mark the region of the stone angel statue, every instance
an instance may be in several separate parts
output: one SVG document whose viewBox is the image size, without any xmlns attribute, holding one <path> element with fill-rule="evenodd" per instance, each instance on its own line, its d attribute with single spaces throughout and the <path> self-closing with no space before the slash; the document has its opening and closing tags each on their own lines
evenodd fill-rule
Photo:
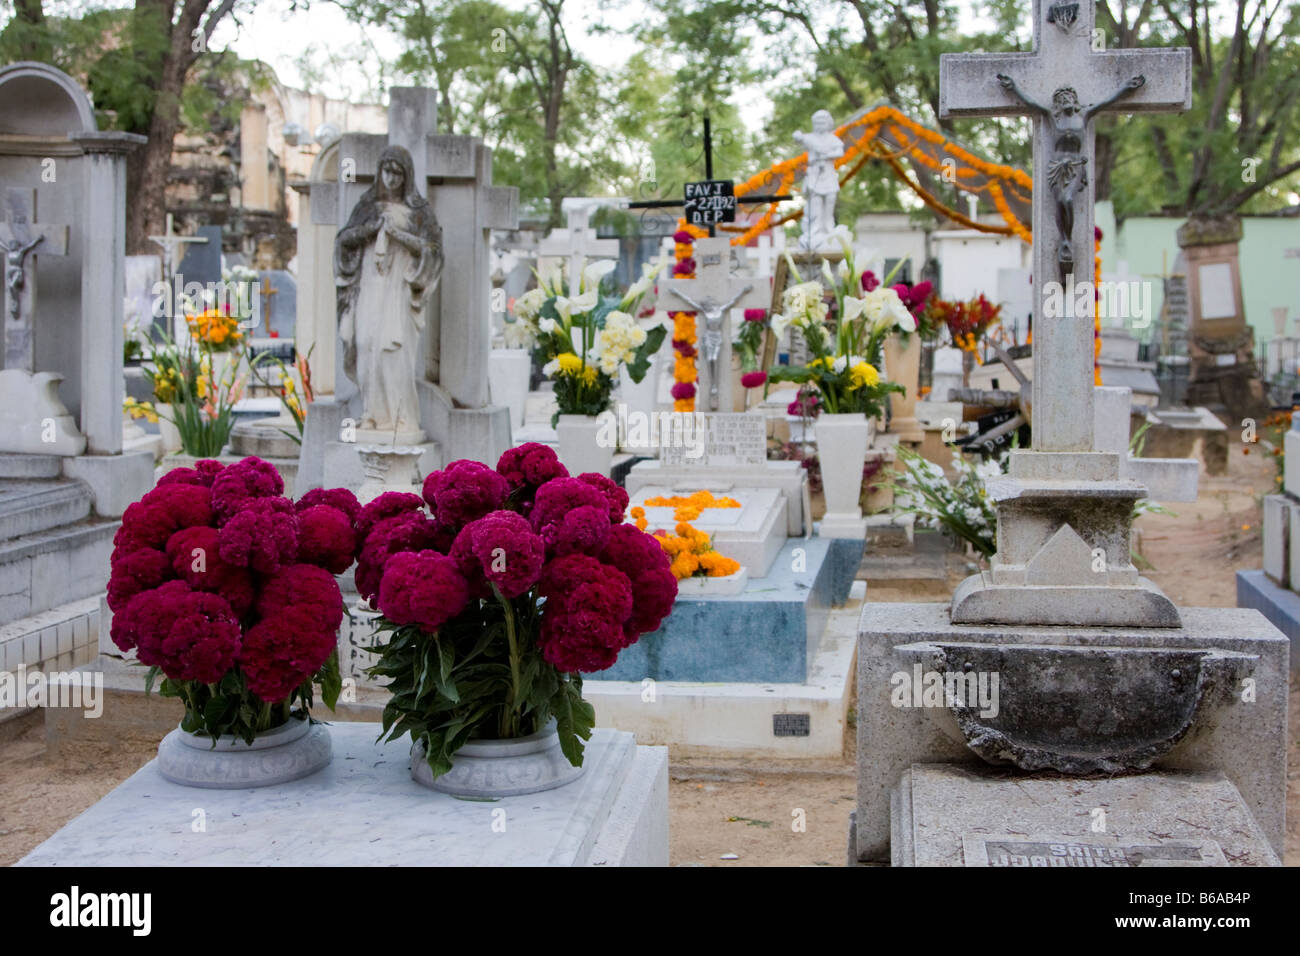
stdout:
<svg viewBox="0 0 1300 956">
<path fill-rule="evenodd" d="M 358 384 L 362 403 L 360 428 L 399 433 L 421 430 L 416 383 L 421 372 L 420 335 L 427 321 L 427 302 L 438 285 L 443 265 L 441 230 L 428 200 L 419 194 L 411 154 L 402 146 L 390 145 L 380 155 L 375 182 L 361 197 L 335 241 L 334 264 L 340 337 L 344 345 L 345 372 Z"/>
</svg>

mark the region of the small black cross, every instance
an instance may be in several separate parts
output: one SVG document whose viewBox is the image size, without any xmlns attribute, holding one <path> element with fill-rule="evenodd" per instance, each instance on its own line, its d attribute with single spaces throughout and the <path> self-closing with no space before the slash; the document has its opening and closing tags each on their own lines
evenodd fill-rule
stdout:
<svg viewBox="0 0 1300 956">
<path fill-rule="evenodd" d="M 706 180 L 713 180 L 713 167 L 711 121 L 706 114 L 703 118 L 703 140 Z M 686 205 L 684 200 L 649 200 L 628 203 L 628 208 L 669 208 Z M 738 197 L 736 202 L 747 204 L 763 204 L 793 199 L 791 195 L 773 195 L 769 196 L 754 196 Z M 715 236 L 715 227 L 711 224 L 708 228 L 710 237 Z"/>
</svg>

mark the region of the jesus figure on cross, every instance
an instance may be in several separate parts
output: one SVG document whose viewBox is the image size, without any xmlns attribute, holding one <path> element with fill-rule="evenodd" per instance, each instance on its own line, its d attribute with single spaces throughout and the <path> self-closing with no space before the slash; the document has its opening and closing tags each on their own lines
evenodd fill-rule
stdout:
<svg viewBox="0 0 1300 956">
<path fill-rule="evenodd" d="M 1074 269 L 1073 244 L 1075 196 L 1088 185 L 1085 140 L 1087 125 L 1099 112 L 1145 85 L 1145 76 L 1134 76 L 1112 96 L 1086 108 L 1081 105 L 1076 91 L 1071 87 L 1062 87 L 1053 91 L 1051 108 L 1038 103 L 1019 89 L 1012 77 L 1000 73 L 995 76 L 999 85 L 1039 115 L 1049 127 L 1053 150 L 1048 163 L 1048 182 L 1053 194 L 1060 240 L 1057 257 L 1061 283 Z"/>
</svg>

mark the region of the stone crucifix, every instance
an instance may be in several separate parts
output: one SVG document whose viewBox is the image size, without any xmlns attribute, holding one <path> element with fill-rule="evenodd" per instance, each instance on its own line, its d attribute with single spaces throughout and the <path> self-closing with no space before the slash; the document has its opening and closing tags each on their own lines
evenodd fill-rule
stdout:
<svg viewBox="0 0 1300 956">
<path fill-rule="evenodd" d="M 163 266 L 165 280 L 170 282 L 180 261 L 177 253 L 187 244 L 204 244 L 208 242 L 207 237 L 195 236 L 185 236 L 174 233 L 174 217 L 172 213 L 167 213 L 165 220 L 165 230 L 163 235 L 151 235 L 146 237 L 164 250 L 164 259 Z"/>
<path fill-rule="evenodd" d="M 664 283 L 665 293 L 676 298 L 697 314 L 697 324 L 703 320 L 703 333 L 700 338 L 706 363 L 710 411 L 719 411 L 723 378 L 729 379 L 729 364 L 721 361 L 725 346 L 729 346 L 731 337 L 726 319 L 733 309 L 770 307 L 770 287 L 767 279 L 734 277 L 730 273 L 730 240 L 724 237 L 698 239 L 693 247 L 696 264 L 695 279 L 668 278 Z"/>
<path fill-rule="evenodd" d="M 1191 60 L 1189 49 L 1105 49 L 1106 34 L 1095 29 L 1095 0 L 1033 0 L 1033 53 L 947 54 L 940 56 L 940 117 L 1030 115 L 1034 123 L 1033 247 L 1035 368 L 1033 448 L 1044 451 L 1090 451 L 1092 443 L 1094 224 L 1094 117 L 1102 111 L 1182 111 L 1191 106 Z M 1069 301 L 1085 306 L 1058 318 L 1042 306 L 1049 295 L 1061 302 L 1062 286 Z M 1088 282 L 1087 291 L 1073 291 Z"/>
<path fill-rule="evenodd" d="M 69 230 L 68 226 L 57 226 L 36 222 L 36 191 L 9 187 L 4 193 L 4 218 L 0 225 L 0 248 L 4 254 L 4 290 L 5 368 L 34 371 L 33 326 L 36 304 L 35 257 L 47 255 L 66 256 Z"/>
<path fill-rule="evenodd" d="M 567 280 L 572 284 L 581 273 L 585 262 L 598 259 L 619 259 L 620 245 L 616 238 L 600 239 L 595 230 L 589 227 L 589 218 L 592 210 L 604 205 L 617 205 L 618 199 L 599 199 L 592 201 L 566 199 L 563 204 L 566 220 L 566 228 L 557 229 L 542 239 L 538 246 L 538 256 L 563 258 L 567 262 Z"/>
</svg>

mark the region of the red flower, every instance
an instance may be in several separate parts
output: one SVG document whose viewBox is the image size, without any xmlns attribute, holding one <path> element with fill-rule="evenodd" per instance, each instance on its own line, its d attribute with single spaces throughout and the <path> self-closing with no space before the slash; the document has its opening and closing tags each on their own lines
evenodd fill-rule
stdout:
<svg viewBox="0 0 1300 956">
<path fill-rule="evenodd" d="M 600 490 L 588 483 L 576 478 L 558 478 L 550 481 L 538 489 L 533 508 L 529 518 L 535 532 L 544 536 L 547 525 L 560 522 L 569 511 L 585 505 L 591 506 L 603 512 L 609 507 L 606 497 Z"/>
<path fill-rule="evenodd" d="M 154 548 L 142 548 L 127 552 L 114 552 L 110 560 L 111 572 L 107 587 L 107 602 L 110 609 L 117 612 L 124 608 L 131 598 L 143 591 L 157 587 L 173 577 L 171 564 L 166 554 Z"/>
<path fill-rule="evenodd" d="M 225 468 L 220 462 L 210 459 L 204 459 L 196 462 L 194 468 L 182 467 L 174 468 L 160 478 L 156 484 L 161 485 L 173 483 L 190 484 L 196 484 L 210 487 L 214 479 Z"/>
<path fill-rule="evenodd" d="M 469 586 L 452 559 L 435 551 L 427 550 L 418 552 L 404 552 L 393 555 L 385 566 L 379 590 L 378 608 L 387 619 L 399 625 L 415 625 L 427 633 L 432 633 L 466 607 L 470 598 Z"/>
<path fill-rule="evenodd" d="M 861 284 L 863 291 L 869 292 L 874 290 L 879 287 L 880 281 L 871 270 L 866 270 L 862 273 L 861 280 Z"/>
<path fill-rule="evenodd" d="M 295 689 L 319 670 L 337 646 L 334 632 L 323 628 L 310 607 L 289 607 L 265 618 L 248 631 L 239 654 L 239 664 L 252 693 L 265 702 L 275 704 L 287 699 Z"/>
<path fill-rule="evenodd" d="M 247 457 L 223 469 L 212 481 L 212 507 L 218 517 L 218 524 L 228 520 L 251 500 L 263 498 L 278 497 L 284 493 L 284 481 L 273 465 L 257 457 Z"/>
<path fill-rule="evenodd" d="M 742 388 L 757 388 L 763 386 L 767 379 L 767 374 L 761 370 L 742 374 L 741 379 Z"/>
<path fill-rule="evenodd" d="M 686 244 L 692 244 L 695 240 L 694 235 L 687 230 L 683 229 L 676 231 L 673 235 L 673 239 L 675 243 Z"/>
<path fill-rule="evenodd" d="M 133 597 L 121 615 L 114 616 L 112 637 L 118 647 L 127 651 L 134 645 L 138 650 L 138 659 L 146 665 L 159 667 L 172 680 L 191 680 L 211 683 L 220 680 L 233 664 L 241 646 L 240 626 L 229 604 L 218 595 L 194 591 L 181 581 L 170 581 L 155 589 L 143 592 Z"/>
<path fill-rule="evenodd" d="M 327 489 L 322 488 L 309 490 L 295 503 L 296 509 L 301 512 L 309 508 L 321 505 L 326 505 L 342 511 L 350 521 L 355 522 L 361 511 L 361 506 L 353 493 L 345 488 L 335 488 Z"/>
<path fill-rule="evenodd" d="M 763 322 L 767 314 L 767 310 L 759 308 L 744 309 L 743 316 L 745 322 Z"/>
<path fill-rule="evenodd" d="M 447 550 L 452 543 L 431 519 L 421 511 L 403 513 L 383 520 L 374 526 L 361 549 L 354 574 L 355 587 L 361 596 L 372 602 L 379 590 L 381 577 L 389 559 L 396 553 L 434 549 Z"/>
<path fill-rule="evenodd" d="M 623 521 L 626 508 L 629 503 L 629 497 L 626 491 L 615 482 L 603 474 L 595 473 L 583 473 L 576 478 L 599 491 L 606 501 L 609 520 L 611 524 L 617 524 Z"/>
<path fill-rule="evenodd" d="M 245 499 L 242 508 L 229 517 L 219 532 L 219 555 L 229 564 L 240 567 L 249 567 L 263 574 L 273 573 L 282 566 L 294 562 L 298 551 L 298 519 L 292 502 L 282 497 Z"/>
<path fill-rule="evenodd" d="M 618 569 L 628 578 L 632 585 L 633 606 L 631 614 L 623 625 L 625 646 L 630 645 L 642 634 L 654 631 L 672 610 L 678 590 L 677 580 L 670 570 L 670 560 L 654 537 L 629 524 L 614 526 L 600 560 Z"/>
<path fill-rule="evenodd" d="M 342 595 L 334 577 L 326 570 L 311 564 L 300 563 L 282 568 L 267 580 L 257 601 L 257 613 L 264 618 L 272 617 L 289 608 L 302 608 L 310 610 L 314 621 L 332 635 L 336 633 L 343 619 Z"/>
<path fill-rule="evenodd" d="M 687 400 L 695 397 L 696 393 L 696 386 L 692 383 L 678 382 L 673 385 L 671 389 L 671 395 L 674 400 Z"/>
<path fill-rule="evenodd" d="M 418 494 L 402 492 L 384 492 L 361 508 L 356 521 L 356 541 L 359 548 L 363 547 L 372 529 L 383 520 L 406 513 L 415 512 L 423 513 L 425 502 Z"/>
<path fill-rule="evenodd" d="M 506 479 L 484 464 L 473 460 L 461 459 L 450 463 L 445 469 L 430 473 L 424 481 L 423 494 L 431 509 L 435 520 L 445 528 L 459 529 L 467 523 L 503 507 L 510 490 Z"/>
<path fill-rule="evenodd" d="M 608 514 L 604 510 L 590 506 L 580 506 L 565 513 L 560 520 L 547 525 L 543 531 L 547 554 L 560 556 L 572 553 L 596 555 L 602 550 L 609 536 L 611 526 Z"/>
<path fill-rule="evenodd" d="M 540 593 L 546 598 L 539 641 L 545 661 L 566 672 L 589 672 L 607 669 L 616 661 L 618 652 L 624 645 L 623 624 L 631 614 L 633 603 L 630 581 L 618 569 L 583 554 L 571 554 L 553 560 L 546 566 L 539 584 Z"/>
<path fill-rule="evenodd" d="M 345 512 L 332 506 L 321 504 L 298 510 L 298 560 L 321 566 L 333 574 L 342 574 L 351 566 L 356 548 L 355 536 L 352 522 Z"/>
<path fill-rule="evenodd" d="M 512 511 L 497 511 L 467 524 L 456 537 L 449 554 L 476 596 L 487 597 L 490 593 L 488 582 L 494 583 L 504 598 L 510 599 L 525 593 L 537 582 L 545 560 L 545 546 L 541 538 L 534 534 L 527 520 Z"/>
<path fill-rule="evenodd" d="M 674 267 L 674 275 L 681 276 L 686 276 L 693 275 L 696 270 L 696 261 L 689 257 L 676 263 Z"/>
<path fill-rule="evenodd" d="M 525 489 L 525 496 L 530 502 L 537 488 L 556 477 L 568 477 L 568 470 L 559 460 L 554 450 L 540 443 L 530 442 L 506 451 L 500 458 L 497 465 L 497 472 L 507 481 L 511 494 Z"/>
<path fill-rule="evenodd" d="M 226 599 L 236 614 L 242 618 L 253 605 L 256 589 L 251 573 L 245 568 L 232 565 L 223 560 L 219 553 L 219 531 L 209 527 L 196 527 L 180 530 L 169 538 L 166 548 L 172 571 L 193 589 L 217 594 Z"/>
</svg>

